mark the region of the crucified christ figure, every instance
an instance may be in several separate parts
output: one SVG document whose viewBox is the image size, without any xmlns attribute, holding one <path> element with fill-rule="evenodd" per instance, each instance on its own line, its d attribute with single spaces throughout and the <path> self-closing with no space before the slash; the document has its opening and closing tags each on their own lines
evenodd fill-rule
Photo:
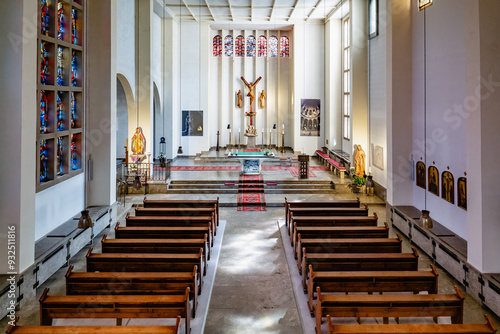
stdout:
<svg viewBox="0 0 500 334">
<path fill-rule="evenodd" d="M 249 89 L 249 91 L 247 94 L 248 97 L 250 97 L 250 113 L 252 113 L 254 98 L 255 100 L 254 88 L 257 84 L 262 78 L 263 77 L 259 77 L 254 83 L 249 83 L 245 80 L 243 76 L 241 78 L 246 85 Z"/>
</svg>

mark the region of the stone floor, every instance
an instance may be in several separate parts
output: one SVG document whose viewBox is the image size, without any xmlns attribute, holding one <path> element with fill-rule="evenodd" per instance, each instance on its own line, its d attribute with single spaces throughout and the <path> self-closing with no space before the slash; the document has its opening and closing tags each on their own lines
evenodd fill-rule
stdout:
<svg viewBox="0 0 500 334">
<path fill-rule="evenodd" d="M 250 212 L 238 211 L 233 207 L 220 207 L 220 218 L 226 222 L 222 243 L 206 320 L 203 333 L 213 334 L 220 333 L 284 333 L 288 334 L 313 332 L 314 328 L 307 327 L 303 330 L 303 325 L 310 324 L 310 319 L 301 310 L 304 306 L 294 292 L 292 284 L 292 275 L 299 275 L 293 270 L 289 270 L 283 241 L 277 221 L 284 219 L 284 208 L 269 208 L 264 212 Z M 174 172 L 171 176 L 175 179 L 237 179 L 238 172 Z M 475 322 L 484 323 L 483 315 L 486 311 L 469 296 L 466 295 L 464 321 L 468 323 Z M 64 275 L 67 269 L 63 268 L 38 289 L 38 297 L 45 287 L 50 287 L 54 294 L 64 294 Z M 18 313 L 22 320 L 20 325 L 38 324 L 38 302 L 34 301 L 21 309 Z M 377 212 L 380 225 L 386 220 L 385 206 L 378 198 L 361 196 L 361 203 L 375 203 L 369 205 L 370 213 Z M 448 275 L 439 268 L 439 293 L 453 293 L 453 285 L 458 284 Z M 182 195 L 157 194 L 147 198 L 188 198 L 192 199 L 213 198 L 218 194 Z M 133 203 L 140 203 L 144 195 L 131 195 L 126 197 L 126 205 L 120 207 L 119 220 L 128 211 Z M 71 260 L 77 271 L 84 270 L 86 248 Z M 334 194 L 321 195 L 321 199 L 345 199 L 358 197 L 352 194 Z M 264 178 L 270 180 L 291 179 L 291 175 L 265 173 Z M 421 251 L 419 265 L 424 271 L 429 267 L 431 260 Z M 284 201 L 284 197 L 306 199 L 311 197 L 305 195 L 274 195 L 273 201 Z M 317 173 L 317 179 L 341 181 L 329 172 Z M 185 166 L 194 164 L 193 159 L 177 159 L 174 164 Z M 223 201 L 236 201 L 236 195 L 223 195 Z M 404 252 L 410 252 L 410 244 L 404 240 Z M 0 329 L 6 328 L 7 320 L 3 319 L 0 323 Z M 495 323 L 500 329 L 500 320 L 494 316 Z M 99 236 L 94 240 L 94 246 L 98 244 Z M 396 231 L 390 231 L 394 237 Z"/>
</svg>

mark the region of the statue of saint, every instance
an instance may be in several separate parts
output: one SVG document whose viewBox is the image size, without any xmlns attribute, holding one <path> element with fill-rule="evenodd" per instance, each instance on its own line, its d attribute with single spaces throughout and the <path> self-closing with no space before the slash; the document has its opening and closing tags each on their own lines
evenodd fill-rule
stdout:
<svg viewBox="0 0 500 334">
<path fill-rule="evenodd" d="M 363 176 L 365 173 L 365 153 L 362 148 L 361 145 L 358 145 L 354 161 L 355 167 L 355 174 Z"/>
<path fill-rule="evenodd" d="M 254 91 L 253 93 L 254 88 L 262 78 L 263 77 L 259 77 L 254 83 L 249 83 L 243 78 L 245 77 L 241 77 L 241 78 L 249 89 L 249 91 L 247 94 L 248 97 L 250 97 L 250 110 L 252 110 L 252 107 L 255 97 Z"/>
<path fill-rule="evenodd" d="M 237 104 L 238 108 L 241 108 L 242 106 L 242 97 L 241 90 L 239 90 L 237 94 Z"/>
<path fill-rule="evenodd" d="M 137 127 L 134 135 L 132 138 L 132 144 L 131 149 L 133 154 L 144 154 L 146 145 L 146 140 L 141 127 Z"/>
<path fill-rule="evenodd" d="M 264 107 L 264 100 L 266 99 L 266 95 L 264 90 L 262 90 L 259 100 L 260 100 L 260 108 L 263 109 Z"/>
</svg>

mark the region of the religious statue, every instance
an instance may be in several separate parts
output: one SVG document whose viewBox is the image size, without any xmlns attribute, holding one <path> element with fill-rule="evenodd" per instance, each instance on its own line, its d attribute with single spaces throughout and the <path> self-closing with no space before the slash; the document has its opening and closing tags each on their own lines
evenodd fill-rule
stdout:
<svg viewBox="0 0 500 334">
<path fill-rule="evenodd" d="M 253 105 L 254 99 L 255 101 L 255 96 L 254 91 L 253 93 L 254 88 L 262 78 L 263 77 L 259 77 L 254 83 L 249 83 L 243 78 L 245 77 L 241 77 L 241 78 L 245 84 L 249 89 L 249 91 L 246 96 L 250 97 L 250 113 L 252 113 Z"/>
<path fill-rule="evenodd" d="M 266 99 L 266 95 L 264 90 L 262 90 L 259 100 L 260 102 L 260 108 L 263 109 L 264 107 L 264 100 Z"/>
<path fill-rule="evenodd" d="M 237 94 L 237 104 L 238 108 L 241 108 L 242 106 L 242 97 L 241 90 L 239 90 Z"/>
<path fill-rule="evenodd" d="M 146 145 L 146 140 L 141 127 L 137 127 L 134 135 L 132 138 L 132 144 L 131 149 L 133 154 L 144 154 Z"/>
<path fill-rule="evenodd" d="M 355 174 L 357 175 L 361 175 L 361 176 L 365 174 L 365 153 L 362 148 L 361 145 L 358 145 L 354 161 L 355 167 Z"/>
</svg>

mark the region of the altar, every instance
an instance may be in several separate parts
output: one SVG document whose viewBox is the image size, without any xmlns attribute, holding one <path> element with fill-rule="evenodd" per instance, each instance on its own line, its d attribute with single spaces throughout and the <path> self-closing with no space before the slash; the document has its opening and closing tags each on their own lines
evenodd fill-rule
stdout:
<svg viewBox="0 0 500 334">
<path fill-rule="evenodd" d="M 228 152 L 228 158 L 233 159 L 238 159 L 241 164 L 241 173 L 245 175 L 260 175 L 262 167 L 262 162 L 266 159 L 274 159 L 275 157 L 273 152 L 264 153 L 266 152 Z"/>
</svg>

